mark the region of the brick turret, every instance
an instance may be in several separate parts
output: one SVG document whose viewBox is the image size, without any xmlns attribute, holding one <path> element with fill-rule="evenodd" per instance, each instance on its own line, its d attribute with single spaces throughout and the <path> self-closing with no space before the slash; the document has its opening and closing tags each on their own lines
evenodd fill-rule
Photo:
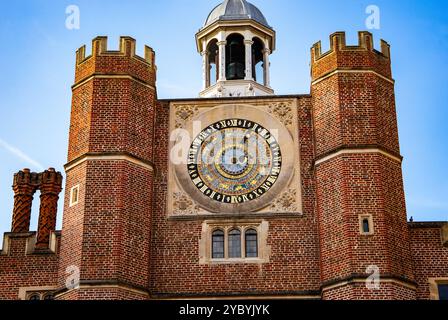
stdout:
<svg viewBox="0 0 448 320">
<path fill-rule="evenodd" d="M 345 33 L 339 32 L 331 36 L 331 47 L 329 52 L 322 54 L 320 42 L 312 47 L 312 93 L 315 137 L 315 171 L 317 186 L 317 209 L 321 248 L 323 295 L 324 299 L 368 299 L 372 298 L 389 299 L 415 299 L 415 287 L 406 212 L 397 125 L 394 91 L 394 81 L 392 77 L 389 45 L 382 40 L 381 52 L 374 49 L 372 35 L 368 32 L 360 32 L 358 46 L 346 46 Z M 382 280 L 378 290 L 367 290 L 366 281 L 370 271 L 377 269 Z"/>
<path fill-rule="evenodd" d="M 156 98 L 155 79 L 156 75 L 155 56 L 151 48 L 145 46 L 145 58 L 135 55 L 135 40 L 128 37 L 121 37 L 119 51 L 107 51 L 107 38 L 99 37 L 93 40 L 92 55 L 85 58 L 85 46 L 78 50 L 73 95 L 69 144 L 63 230 L 59 276 L 59 299 L 128 298 L 146 299 L 149 280 L 149 264 L 153 170 L 153 145 L 154 111 Z M 80 284 L 79 289 L 68 291 L 65 286 L 67 276 L 66 269 L 74 267 L 80 270 Z"/>
</svg>

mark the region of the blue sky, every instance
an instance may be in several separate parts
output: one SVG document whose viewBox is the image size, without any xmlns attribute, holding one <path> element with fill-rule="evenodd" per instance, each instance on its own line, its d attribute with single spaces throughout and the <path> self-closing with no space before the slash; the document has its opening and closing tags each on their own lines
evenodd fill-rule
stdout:
<svg viewBox="0 0 448 320">
<path fill-rule="evenodd" d="M 144 44 L 150 45 L 157 52 L 158 78 L 158 93 L 160 98 L 196 97 L 201 88 L 201 57 L 196 51 L 194 36 L 211 10 L 221 0 L 128 0 L 82 0 L 60 1 L 43 0 L 23 1 L 2 1 L 0 9 L 0 68 L 2 76 L 0 80 L 0 233 L 9 231 L 13 204 L 12 179 L 13 173 L 27 166 L 36 171 L 52 166 L 62 171 L 66 161 L 71 95 L 70 87 L 74 79 L 75 50 L 86 43 L 89 51 L 91 39 L 99 35 L 109 36 L 109 48 L 117 49 L 119 35 L 128 35 L 137 39 L 137 51 L 142 53 Z M 372 30 L 377 48 L 381 37 L 391 44 L 393 69 L 396 86 L 397 107 L 402 153 L 405 158 L 403 167 L 408 213 L 418 221 L 448 220 L 448 180 L 447 157 L 448 89 L 446 76 L 448 72 L 448 1 L 384 0 L 357 1 L 353 0 L 326 0 L 304 1 L 282 0 L 251 0 L 260 8 L 277 32 L 277 51 L 271 56 L 271 69 L 272 85 L 277 94 L 309 93 L 310 81 L 309 73 L 310 49 L 313 43 L 322 40 L 324 51 L 328 48 L 328 36 L 335 31 L 347 31 L 347 43 L 356 44 L 358 31 L 365 30 L 366 11 L 367 5 L 377 5 L 381 11 L 380 30 Z M 66 9 L 70 5 L 77 5 L 80 10 L 80 30 L 69 30 L 65 27 Z M 31 229 L 36 229 L 38 203 L 35 199 Z M 61 228 L 62 206 L 61 200 L 58 223 Z"/>
</svg>

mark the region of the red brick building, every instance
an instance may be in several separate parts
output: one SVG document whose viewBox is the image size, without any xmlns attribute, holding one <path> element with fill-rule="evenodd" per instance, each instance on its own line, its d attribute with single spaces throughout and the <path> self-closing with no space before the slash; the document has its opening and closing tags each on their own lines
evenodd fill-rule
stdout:
<svg viewBox="0 0 448 320">
<path fill-rule="evenodd" d="M 62 175 L 52 169 L 39 174 L 24 170 L 13 176 L 15 197 L 11 232 L 5 234 L 0 259 L 0 299 L 172 299 L 197 298 L 392 299 L 441 299 L 447 296 L 448 276 L 448 222 L 407 222 L 396 114 L 390 47 L 383 40 L 380 50 L 375 50 L 370 32 L 360 32 L 358 45 L 346 45 L 344 32 L 331 35 L 330 51 L 323 53 L 319 42 L 311 50 L 311 93 L 279 97 L 270 86 L 269 55 L 275 51 L 275 32 L 259 10 L 245 0 L 227 0 L 212 11 L 205 25 L 196 36 L 198 51 L 202 54 L 204 86 L 199 98 L 164 100 L 157 99 L 155 52 L 146 46 L 144 58 L 135 55 L 135 40 L 122 36 L 119 51 L 107 51 L 107 39 L 101 36 L 93 40 L 92 53 L 86 57 L 85 46 L 77 51 L 73 94 L 62 231 L 55 231 L 58 196 L 62 189 Z M 38 232 L 29 231 L 32 200 L 38 190 L 41 199 Z"/>
</svg>

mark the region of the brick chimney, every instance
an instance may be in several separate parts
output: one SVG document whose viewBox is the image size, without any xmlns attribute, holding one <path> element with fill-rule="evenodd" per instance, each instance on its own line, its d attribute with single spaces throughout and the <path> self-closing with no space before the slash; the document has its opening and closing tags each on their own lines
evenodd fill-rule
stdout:
<svg viewBox="0 0 448 320">
<path fill-rule="evenodd" d="M 56 226 L 57 208 L 60 193 L 62 190 L 62 175 L 60 172 L 56 172 L 54 168 L 50 168 L 50 169 L 40 174 L 41 179 L 40 189 L 41 193 L 40 198 L 40 208 L 37 237 L 36 248 L 38 250 L 44 250 L 49 248 L 49 245 L 51 232 L 55 231 Z"/>
<path fill-rule="evenodd" d="M 30 169 L 25 169 L 20 171 L 14 175 L 13 188 L 15 194 L 14 199 L 14 204 L 12 225 L 11 232 L 16 233 L 24 233 L 29 232 L 33 198 L 34 194 L 38 187 L 40 182 L 40 178 L 39 174 L 30 172 Z"/>
</svg>

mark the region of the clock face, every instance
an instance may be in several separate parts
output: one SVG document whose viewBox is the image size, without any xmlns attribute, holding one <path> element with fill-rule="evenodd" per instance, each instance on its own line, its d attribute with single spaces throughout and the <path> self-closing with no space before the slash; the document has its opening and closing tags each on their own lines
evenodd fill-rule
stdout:
<svg viewBox="0 0 448 320">
<path fill-rule="evenodd" d="M 282 155 L 280 146 L 275 137 L 269 130 L 256 122 L 243 119 L 227 119 L 215 123 L 207 127 L 194 139 L 189 151 L 187 167 L 189 178 L 197 189 L 210 200 L 224 204 L 242 204 L 259 199 L 272 189 L 278 180 L 282 169 Z"/>
</svg>

